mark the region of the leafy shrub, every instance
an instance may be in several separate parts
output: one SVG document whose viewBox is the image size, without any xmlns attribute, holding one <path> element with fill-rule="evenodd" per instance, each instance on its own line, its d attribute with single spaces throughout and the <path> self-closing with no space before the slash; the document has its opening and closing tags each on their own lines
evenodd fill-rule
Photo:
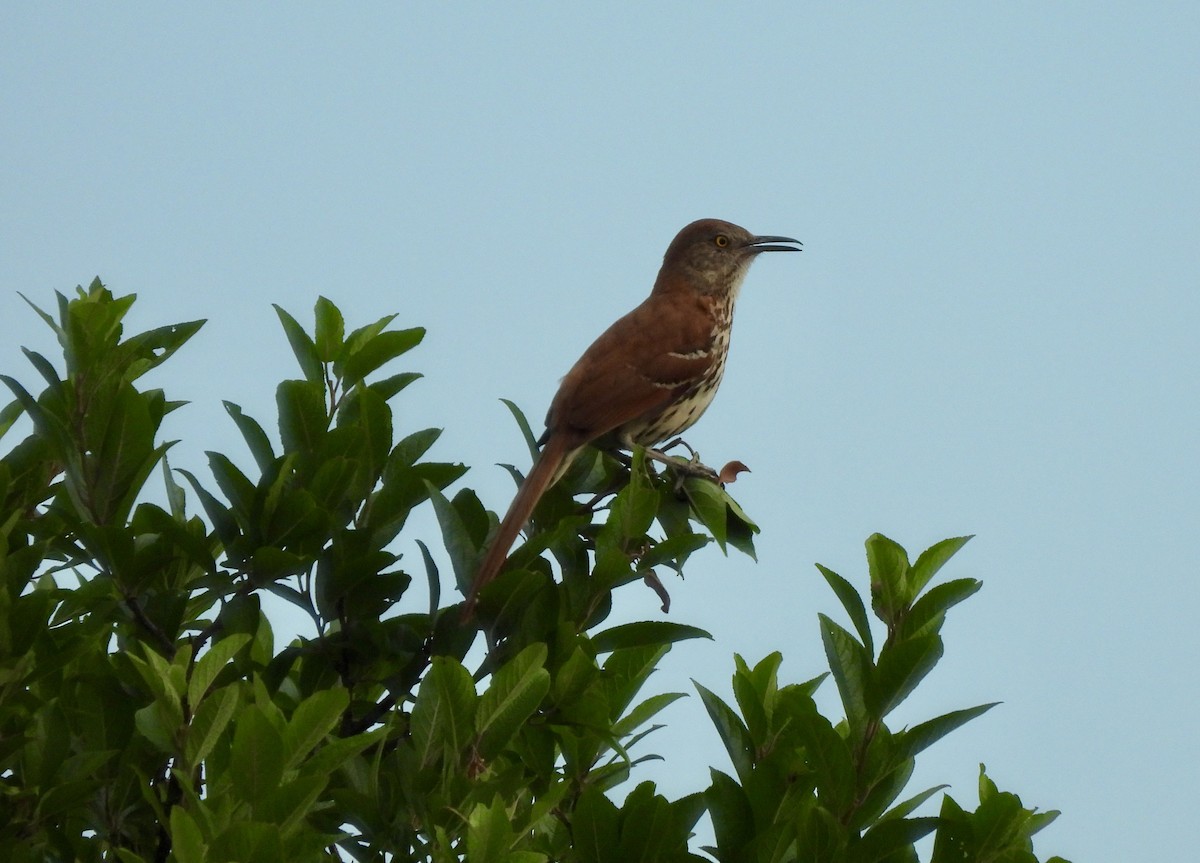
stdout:
<svg viewBox="0 0 1200 863">
<path fill-rule="evenodd" d="M 714 769 L 710 787 L 671 801 L 642 781 L 618 805 L 606 793 L 632 778 L 653 719 L 681 693 L 642 693 L 647 678 L 675 642 L 708 634 L 687 625 L 659 620 L 606 625 L 614 589 L 644 581 L 670 601 L 657 571 L 676 569 L 709 542 L 751 553 L 757 528 L 720 486 L 653 472 L 638 452 L 629 461 L 590 451 L 546 497 L 502 576 L 483 592 L 476 621 L 464 626 L 458 605 L 442 605 L 442 575 L 424 543 L 420 573 L 403 567 L 393 547 L 414 508 L 429 503 L 437 515 L 456 587 L 464 591 L 496 520 L 469 489 L 445 493 L 467 470 L 460 464 L 425 460 L 439 430 L 396 431 L 392 402 L 420 375 L 380 371 L 421 343 L 422 329 L 390 330 L 394 315 L 347 333 L 338 308 L 319 299 L 312 335 L 282 308 L 278 314 L 303 376 L 277 386 L 279 452 L 261 425 L 235 404 L 225 403 L 253 458 L 254 476 L 222 453 L 209 452 L 211 479 L 169 469 L 159 425 L 180 403 L 137 382 L 182 347 L 203 322 L 180 323 L 124 338 L 122 320 L 135 298 L 113 296 L 98 280 L 42 317 L 63 346 L 63 373 L 37 352 L 24 352 L 44 382 L 38 397 L 13 377 L 2 377 L 16 400 L 0 413 L 0 436 L 25 416 L 33 431 L 0 458 L 0 857 L 11 861 L 90 860 L 271 863 L 284 860 L 665 861 L 704 859 L 688 843 L 701 816 L 710 815 L 716 844 L 704 850 L 720 861 L 911 861 L 919 838 L 932 834 L 933 861 L 1035 861 L 1029 838 L 1056 815 L 1029 810 L 980 772 L 980 806 L 971 813 L 943 795 L 940 815 L 914 814 L 942 788 L 904 795 L 918 753 L 992 705 L 957 710 L 908 728 L 888 729 L 885 718 L 939 661 L 945 613 L 980 587 L 971 579 L 931 582 L 966 538 L 940 542 L 910 562 L 903 548 L 879 534 L 867 540 L 870 606 L 886 634 L 877 647 L 864 600 L 847 579 L 820 568 L 850 621 L 849 630 L 822 614 L 819 630 L 845 717 L 823 717 L 811 697 L 824 678 L 781 685 L 778 652 L 752 666 L 736 657 L 731 706 L 701 687 L 698 693 L 733 763 L 731 772 Z M 311 619 L 313 635 L 279 643 L 260 602 L 266 592 L 295 605 Z M 396 607 L 419 580 L 429 599 L 419 614 Z M 161 465 L 164 506 L 148 501 L 148 482 Z M 534 437 L 519 410 L 510 406 L 531 445 Z M 206 518 L 188 511 L 186 485 Z"/>
</svg>

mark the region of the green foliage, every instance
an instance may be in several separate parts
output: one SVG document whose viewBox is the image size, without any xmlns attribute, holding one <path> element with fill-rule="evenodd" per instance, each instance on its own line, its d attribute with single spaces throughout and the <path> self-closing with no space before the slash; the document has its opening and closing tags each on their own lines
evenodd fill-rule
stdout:
<svg viewBox="0 0 1200 863">
<path fill-rule="evenodd" d="M 819 567 L 857 631 L 853 634 L 823 614 L 818 616 L 826 657 L 842 703 L 844 718 L 836 722 L 820 714 L 812 697 L 826 675 L 798 684 L 779 685 L 777 673 L 783 657 L 776 652 L 751 668 L 738 656 L 732 685 L 737 709 L 696 684 L 734 765 L 734 777 L 716 770 L 706 797 L 719 844 L 708 851 L 720 861 L 763 860 L 916 861 L 913 843 L 936 830 L 934 861 L 1035 861 L 1029 838 L 1058 814 L 1023 810 L 1015 795 L 999 795 L 990 780 L 981 775 L 981 805 L 975 814 L 966 813 L 947 794 L 939 818 L 911 814 L 945 786 L 911 792 L 906 789 L 918 754 L 943 736 L 994 707 L 993 703 L 953 711 L 903 729 L 889 729 L 883 719 L 909 696 L 942 655 L 941 627 L 948 609 L 980 588 L 972 578 L 946 582 L 921 593 L 938 569 L 970 538 L 953 538 L 932 546 L 911 565 L 903 548 L 878 533 L 866 541 L 872 607 L 887 633 L 877 653 L 864 603 L 849 581 L 825 567 Z"/>
<path fill-rule="evenodd" d="M 954 711 L 901 730 L 883 723 L 938 662 L 946 611 L 979 589 L 970 578 L 929 584 L 965 539 L 940 542 L 911 564 L 902 548 L 879 535 L 869 539 L 870 607 L 883 626 L 878 651 L 866 604 L 849 581 L 821 567 L 853 630 L 820 616 L 820 633 L 845 716 L 824 718 L 811 697 L 824 678 L 781 685 L 778 652 L 751 667 L 737 657 L 732 705 L 696 685 L 733 765 L 733 774 L 714 769 L 710 787 L 670 801 L 646 781 L 628 788 L 659 713 L 683 694 L 642 691 L 672 644 L 708 633 L 661 619 L 607 624 L 614 590 L 641 583 L 669 602 L 660 572 L 677 571 L 710 540 L 752 554 L 755 525 L 717 484 L 655 472 L 639 451 L 629 460 L 590 450 L 543 500 L 502 575 L 482 593 L 474 625 L 462 625 L 459 604 L 443 605 L 442 573 L 426 543 L 414 570 L 395 549 L 413 509 L 428 504 L 436 516 L 454 585 L 465 591 L 497 520 L 468 488 L 448 491 L 467 471 L 461 464 L 426 460 L 440 430 L 398 430 L 392 402 L 419 374 L 378 374 L 421 342 L 422 329 L 390 330 L 394 315 L 349 332 L 335 304 L 320 297 L 311 334 L 284 309 L 276 309 L 301 375 L 277 386 L 277 434 L 229 401 L 225 409 L 247 444 L 245 457 L 209 452 L 209 477 L 170 469 L 158 429 L 178 403 L 136 384 L 200 330 L 196 321 L 125 337 L 121 321 L 135 298 L 115 298 L 98 280 L 42 317 L 59 338 L 64 364 L 25 351 L 41 382 L 39 396 L 14 377 L 2 377 L 15 400 L 0 412 L 0 436 L 25 423 L 32 430 L 0 459 L 0 859 L 271 863 L 284 860 L 699 861 L 692 834 L 707 813 L 717 860 L 915 861 L 914 842 L 932 833 L 933 860 L 1034 860 L 1029 837 L 1054 817 L 1027 809 L 981 774 L 979 808 L 970 813 L 944 795 L 940 813 L 914 814 L 941 790 L 905 791 L 917 754 L 991 705 Z M 284 644 L 261 605 L 266 592 L 298 607 L 312 626 Z M 533 434 L 519 409 L 509 405 L 532 449 Z M 204 514 L 189 514 L 186 486 Z"/>
</svg>

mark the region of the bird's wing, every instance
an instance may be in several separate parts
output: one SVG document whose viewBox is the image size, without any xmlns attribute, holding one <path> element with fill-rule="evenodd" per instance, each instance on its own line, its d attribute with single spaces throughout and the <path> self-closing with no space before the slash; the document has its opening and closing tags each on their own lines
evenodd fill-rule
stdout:
<svg viewBox="0 0 1200 863">
<path fill-rule="evenodd" d="M 547 417 L 547 428 L 569 430 L 588 440 L 593 440 L 640 416 L 665 406 L 700 379 L 709 368 L 712 345 L 712 327 L 687 326 L 696 317 L 672 315 L 670 308 L 653 302 L 652 298 L 613 324 L 594 342 L 564 378 Z"/>
</svg>

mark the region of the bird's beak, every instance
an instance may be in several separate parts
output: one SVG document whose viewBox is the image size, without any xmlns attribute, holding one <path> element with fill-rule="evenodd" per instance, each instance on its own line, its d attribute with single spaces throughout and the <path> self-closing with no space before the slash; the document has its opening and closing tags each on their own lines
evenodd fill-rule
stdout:
<svg viewBox="0 0 1200 863">
<path fill-rule="evenodd" d="M 747 250 L 756 253 L 770 251 L 802 251 L 800 241 L 784 236 L 765 235 L 752 237 L 746 244 Z M 795 245 L 779 245 L 785 243 Z"/>
</svg>

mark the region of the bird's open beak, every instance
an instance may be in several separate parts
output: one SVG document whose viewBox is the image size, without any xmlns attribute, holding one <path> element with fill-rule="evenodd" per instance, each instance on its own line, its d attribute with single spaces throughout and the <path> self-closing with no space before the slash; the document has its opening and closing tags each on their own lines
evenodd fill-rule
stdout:
<svg viewBox="0 0 1200 863">
<path fill-rule="evenodd" d="M 765 235 L 752 237 L 746 245 L 749 250 L 755 253 L 769 251 L 802 251 L 800 241 L 784 236 Z M 795 245 L 779 245 L 785 243 Z"/>
</svg>

